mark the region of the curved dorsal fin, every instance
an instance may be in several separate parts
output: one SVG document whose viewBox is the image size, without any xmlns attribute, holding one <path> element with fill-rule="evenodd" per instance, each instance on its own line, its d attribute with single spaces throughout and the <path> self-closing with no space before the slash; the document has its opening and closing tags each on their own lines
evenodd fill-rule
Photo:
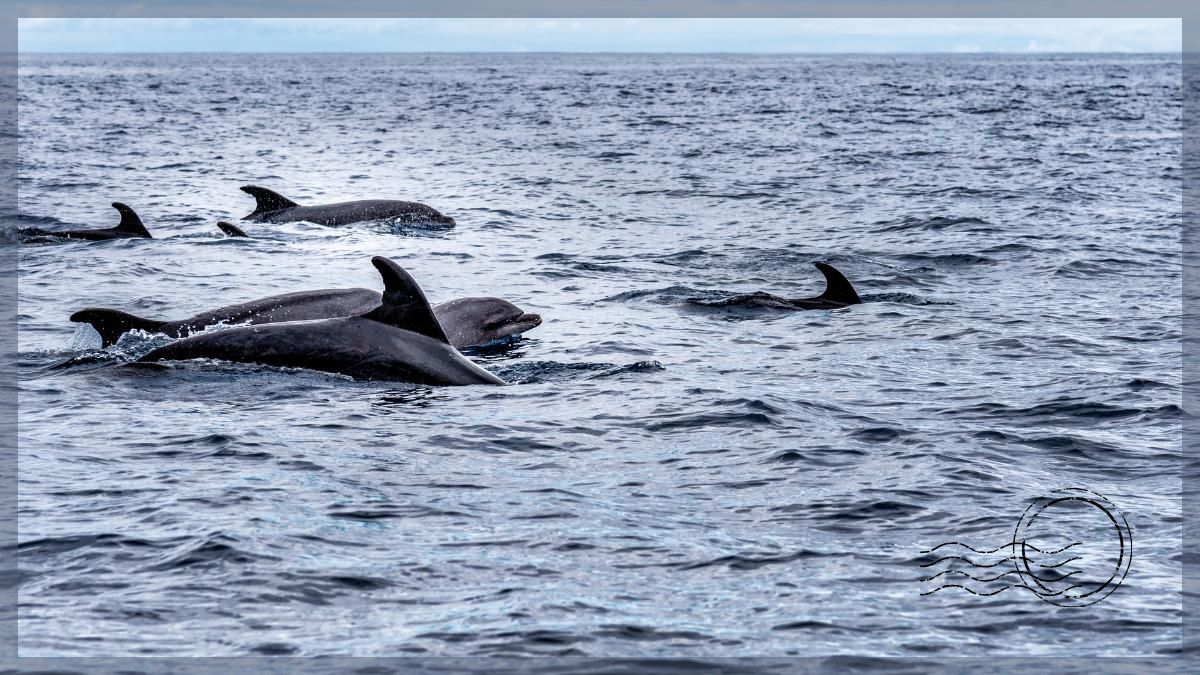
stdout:
<svg viewBox="0 0 1200 675">
<path fill-rule="evenodd" d="M 244 192 L 253 196 L 256 200 L 256 208 L 247 218 L 262 214 L 298 206 L 295 202 L 271 190 L 261 187 L 248 185 L 239 188 Z"/>
<path fill-rule="evenodd" d="M 139 216 L 130 207 L 123 203 L 118 202 L 114 202 L 110 205 L 119 212 L 121 216 L 120 223 L 113 229 L 117 231 L 133 234 L 147 238 L 151 238 L 150 234 L 143 224 Z"/>
<path fill-rule="evenodd" d="M 222 221 L 217 223 L 217 227 L 223 232 L 230 237 L 249 237 L 241 228 L 227 222 Z"/>
<path fill-rule="evenodd" d="M 825 262 L 818 262 L 814 265 L 823 273 L 827 282 L 827 288 L 819 299 L 846 304 L 861 304 L 861 300 L 852 285 L 841 272 Z"/>
<path fill-rule="evenodd" d="M 422 290 L 411 276 L 397 264 L 386 257 L 378 256 L 372 258 L 372 262 L 382 276 L 385 288 L 380 306 L 360 316 L 376 321 L 421 334 L 448 344 L 449 340 L 436 318 L 430 305 Z"/>
</svg>

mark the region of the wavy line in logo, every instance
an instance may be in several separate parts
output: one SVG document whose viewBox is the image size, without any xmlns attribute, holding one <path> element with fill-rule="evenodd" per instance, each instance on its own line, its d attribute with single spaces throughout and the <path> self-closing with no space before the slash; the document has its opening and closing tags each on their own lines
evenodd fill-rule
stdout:
<svg viewBox="0 0 1200 675">
<path fill-rule="evenodd" d="M 940 582 L 938 587 L 922 592 L 923 596 L 954 589 L 985 597 L 997 595 L 1011 588 L 1023 589 L 1045 601 L 1060 606 L 1079 607 L 1095 604 L 1115 591 L 1127 575 L 1132 561 L 1132 531 L 1127 520 L 1106 497 L 1085 489 L 1068 488 L 1054 491 L 1030 504 L 1018 522 L 1010 542 L 993 548 L 980 548 L 958 541 L 949 541 L 922 551 L 922 555 L 933 555 L 945 548 L 958 547 L 920 566 L 932 572 L 920 579 L 921 583 Z M 1011 565 L 1012 569 L 999 574 L 988 572 L 1004 565 Z M 998 554 L 1005 556 L 994 560 L 987 558 Z M 930 568 L 947 567 L 935 572 Z"/>
</svg>

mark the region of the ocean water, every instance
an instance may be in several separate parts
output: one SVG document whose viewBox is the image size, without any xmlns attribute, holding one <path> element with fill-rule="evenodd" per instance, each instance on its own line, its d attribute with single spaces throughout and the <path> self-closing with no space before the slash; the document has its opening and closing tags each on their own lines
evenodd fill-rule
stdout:
<svg viewBox="0 0 1200 675">
<path fill-rule="evenodd" d="M 870 655 L 928 657 L 1176 654 L 1180 648 L 1181 63 L 1175 56 L 287 55 L 25 56 L 19 62 L 19 213 L 3 216 L 4 245 L 19 248 L 19 636 L 22 656 L 209 655 L 509 656 L 534 654 L 677 657 Z M 271 294 L 328 287 L 380 287 L 369 257 L 386 254 L 411 272 L 433 301 L 497 294 L 546 319 L 516 345 L 469 355 L 513 386 L 433 388 L 353 380 L 314 372 L 198 361 L 147 368 L 127 364 L 168 338 L 131 333 L 110 350 L 67 316 L 90 305 L 168 319 Z M 1123 522 L 1116 591 L 1085 607 L 1063 606 L 1067 588 L 1034 594 L 1004 550 L 1031 504 L 1071 487 L 1102 495 Z M 450 231 L 380 223 L 348 227 L 246 224 L 250 240 L 224 239 L 214 225 L 252 211 L 243 184 L 268 186 L 306 205 L 366 197 L 421 200 L 459 221 Z M 866 302 L 840 311 L 789 311 L 729 297 L 763 292 L 790 298 L 820 294 L 822 259 L 846 273 Z M 137 209 L 155 240 L 23 243 L 19 228 L 107 227 L 118 222 L 112 200 Z M 1081 576 L 1112 570 L 1111 527 L 1070 512 L 1041 534 L 1094 555 Z"/>
</svg>

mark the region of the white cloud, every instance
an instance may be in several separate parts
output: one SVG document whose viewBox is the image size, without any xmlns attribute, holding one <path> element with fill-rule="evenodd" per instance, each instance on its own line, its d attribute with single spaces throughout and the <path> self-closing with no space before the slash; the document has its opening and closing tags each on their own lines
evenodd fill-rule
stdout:
<svg viewBox="0 0 1200 675">
<path fill-rule="evenodd" d="M 239 51 L 248 43 L 266 51 L 291 51 L 298 45 L 335 51 L 512 51 L 516 50 L 651 51 L 906 51 L 1180 51 L 1182 44 L 1182 25 L 1179 19 L 557 19 L 553 18 L 505 19 L 164 19 L 76 19 L 32 18 L 19 21 L 18 35 L 23 51 L 153 51 L 157 49 L 192 51 Z"/>
</svg>

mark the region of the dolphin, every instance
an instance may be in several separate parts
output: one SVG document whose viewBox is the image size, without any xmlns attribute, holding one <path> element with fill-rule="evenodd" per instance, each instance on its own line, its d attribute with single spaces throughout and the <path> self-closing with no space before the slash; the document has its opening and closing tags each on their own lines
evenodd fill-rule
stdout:
<svg viewBox="0 0 1200 675">
<path fill-rule="evenodd" d="M 382 276 L 385 288 L 380 306 L 356 316 L 247 326 L 192 336 L 153 350 L 140 358 L 140 362 L 171 360 L 212 359 L 281 367 L 295 367 L 347 375 L 356 379 L 401 381 L 429 385 L 506 384 L 502 380 L 463 357 L 449 342 L 423 292 L 412 277 L 396 263 L 378 255 L 371 260 Z"/>
<path fill-rule="evenodd" d="M 103 308 L 87 308 L 71 314 L 70 320 L 74 322 L 89 323 L 100 333 L 104 347 L 114 344 L 124 333 L 135 329 L 150 333 L 162 333 L 176 338 L 185 337 L 211 326 L 224 323 L 234 324 L 243 323 L 257 324 L 312 320 L 352 316 L 370 311 L 381 304 L 381 294 L 373 290 L 361 288 L 296 292 L 268 297 L 200 313 L 186 319 L 176 321 L 148 319 L 116 310 Z"/>
<path fill-rule="evenodd" d="M 139 217 L 130 207 L 123 203 L 113 202 L 112 207 L 118 211 L 121 217 L 120 223 L 114 227 L 105 229 L 52 231 L 33 228 L 21 229 L 20 234 L 24 236 L 44 236 L 86 240 L 107 240 L 125 238 L 152 238 Z"/>
<path fill-rule="evenodd" d="M 176 321 L 148 319 L 117 310 L 102 308 L 89 308 L 78 311 L 70 316 L 70 321 L 91 324 L 101 336 L 103 346 L 107 347 L 117 342 L 121 335 L 131 330 L 165 334 L 177 338 L 184 337 L 218 324 L 260 324 L 344 317 L 365 313 L 381 305 L 382 297 L 378 291 L 362 288 L 326 289 L 288 293 L 219 308 Z M 541 316 L 527 313 L 505 300 L 489 297 L 460 298 L 435 306 L 432 310 L 456 349 L 496 344 L 510 341 L 541 324 Z"/>
<path fill-rule="evenodd" d="M 843 274 L 831 265 L 823 262 L 816 262 L 815 266 L 822 272 L 826 280 L 826 289 L 821 295 L 808 298 L 787 299 L 761 292 L 750 294 L 743 294 L 715 301 L 705 301 L 693 300 L 692 303 L 711 307 L 746 306 L 772 307 L 784 309 L 814 310 L 825 309 L 837 309 L 863 303 L 853 286 Z"/>
<path fill-rule="evenodd" d="M 834 309 L 863 303 L 850 281 L 837 269 L 825 262 L 813 263 L 826 279 L 826 289 L 821 295 L 809 298 L 801 298 L 786 300 L 790 305 L 798 309 Z"/>
<path fill-rule="evenodd" d="M 229 237 L 248 237 L 248 235 L 240 228 L 230 223 L 221 221 L 216 224 L 218 228 Z"/>
<path fill-rule="evenodd" d="M 330 226 L 337 226 L 366 221 L 393 220 L 409 223 L 432 223 L 454 226 L 455 220 L 426 205 L 415 202 L 391 200 L 364 200 L 314 206 L 301 206 L 287 198 L 269 189 L 256 186 L 244 186 L 239 188 L 256 199 L 256 210 L 241 219 L 254 222 L 283 223 L 303 221 Z"/>
</svg>

